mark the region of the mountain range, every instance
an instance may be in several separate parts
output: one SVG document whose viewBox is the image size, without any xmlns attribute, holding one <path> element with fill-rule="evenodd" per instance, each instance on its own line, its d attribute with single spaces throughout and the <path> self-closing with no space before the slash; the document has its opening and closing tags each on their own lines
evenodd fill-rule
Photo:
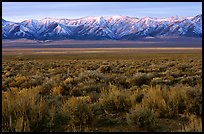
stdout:
<svg viewBox="0 0 204 134">
<path fill-rule="evenodd" d="M 83 40 L 136 40 L 142 38 L 167 37 L 202 37 L 202 14 L 192 17 L 180 17 L 158 18 L 154 18 L 148 17 L 140 18 L 124 16 L 99 16 L 101 17 L 90 16 L 77 19 L 60 19 L 46 18 L 39 20 L 31 19 L 16 23 L 2 19 L 2 39 L 22 39 L 20 38 L 35 40 L 64 40 L 68 39 Z"/>
</svg>

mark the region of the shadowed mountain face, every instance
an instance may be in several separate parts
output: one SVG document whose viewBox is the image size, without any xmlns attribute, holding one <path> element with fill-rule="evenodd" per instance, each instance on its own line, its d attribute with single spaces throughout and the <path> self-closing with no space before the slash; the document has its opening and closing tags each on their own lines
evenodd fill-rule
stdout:
<svg viewBox="0 0 204 134">
<path fill-rule="evenodd" d="M 47 18 L 40 20 L 26 20 L 22 22 L 18 23 L 11 22 L 6 20 L 2 19 L 2 39 L 18 39 L 22 38 L 34 40 L 63 40 L 67 39 L 86 40 L 136 40 L 142 38 L 167 37 L 171 36 L 174 37 L 202 37 L 202 14 L 194 17 L 181 17 L 159 18 L 152 18 L 148 17 L 140 18 L 132 18 L 127 16 L 93 17 L 86 17 L 78 19 L 57 19 Z"/>
</svg>

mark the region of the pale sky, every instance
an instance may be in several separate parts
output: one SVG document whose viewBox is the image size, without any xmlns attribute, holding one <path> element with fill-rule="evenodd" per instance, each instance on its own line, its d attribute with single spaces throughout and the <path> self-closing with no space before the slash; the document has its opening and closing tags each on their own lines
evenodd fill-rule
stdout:
<svg viewBox="0 0 204 134">
<path fill-rule="evenodd" d="M 79 18 L 87 16 L 110 16 L 117 15 L 115 16 L 121 15 L 140 18 L 145 16 L 163 18 L 165 17 L 178 16 L 184 17 L 189 16 L 195 16 L 202 13 L 202 2 L 2 2 L 2 18 L 9 21 L 20 22 L 27 19 L 35 19 L 39 20 L 45 18 L 54 18 L 59 19 L 66 18 L 71 19 L 75 18 Z"/>
</svg>

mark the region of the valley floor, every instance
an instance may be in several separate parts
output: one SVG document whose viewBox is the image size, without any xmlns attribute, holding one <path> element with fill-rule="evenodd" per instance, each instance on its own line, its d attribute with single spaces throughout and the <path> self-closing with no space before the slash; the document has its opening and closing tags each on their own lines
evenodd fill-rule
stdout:
<svg viewBox="0 0 204 134">
<path fill-rule="evenodd" d="M 2 52 L 2 131 L 6 132 L 27 131 L 57 132 L 61 131 L 65 132 L 74 131 L 98 131 L 106 132 L 117 131 L 154 132 L 197 131 L 202 132 L 202 53 L 202 48 L 128 48 L 124 49 L 118 48 L 106 48 L 102 49 L 96 48 L 81 49 L 73 48 L 62 48 L 56 49 L 50 48 L 42 49 L 34 48 L 30 49 L 20 48 L 11 49 L 3 47 Z"/>
<path fill-rule="evenodd" d="M 33 54 L 71 54 L 89 53 L 87 54 L 94 53 L 133 53 L 202 53 L 202 48 L 197 48 L 175 47 L 158 47 L 154 48 L 155 47 L 151 48 L 2 48 L 2 51 L 3 55 L 8 55 L 12 54 L 16 55 L 20 54 L 24 54 L 28 55 Z"/>
</svg>

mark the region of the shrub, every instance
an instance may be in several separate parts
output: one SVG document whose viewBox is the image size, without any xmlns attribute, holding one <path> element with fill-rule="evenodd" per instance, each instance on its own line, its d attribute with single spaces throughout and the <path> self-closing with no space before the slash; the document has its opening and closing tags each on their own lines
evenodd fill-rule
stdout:
<svg viewBox="0 0 204 134">
<path fill-rule="evenodd" d="M 186 104 L 187 99 L 188 99 L 186 95 L 186 91 L 187 91 L 185 86 L 180 85 L 176 85 L 176 86 L 171 88 L 170 91 L 169 93 L 168 91 L 168 97 L 169 95 L 168 99 L 167 104 L 171 110 L 172 112 L 172 116 L 175 115 L 179 114 L 183 114 L 188 106 L 187 102 Z"/>
<path fill-rule="evenodd" d="M 188 120 L 187 125 L 186 123 L 181 131 L 186 132 L 202 132 L 202 118 L 200 117 L 195 116 L 197 115 L 190 114 L 192 115 L 188 115 Z"/>
<path fill-rule="evenodd" d="M 165 66 L 161 66 L 159 69 L 160 72 L 165 72 L 167 69 L 167 67 Z"/>
<path fill-rule="evenodd" d="M 200 87 L 190 87 L 192 88 L 187 88 L 186 91 L 186 98 L 187 96 L 186 102 L 185 102 L 187 106 L 186 108 L 186 112 L 189 113 L 194 114 L 200 116 L 202 115 L 202 88 Z"/>
<path fill-rule="evenodd" d="M 198 122 L 192 120 L 198 120 L 202 115 L 202 62 L 201 54 L 178 54 L 174 55 L 158 54 L 135 54 L 131 53 L 125 54 L 117 53 L 105 56 L 101 53 L 96 54 L 84 54 L 80 55 L 76 54 L 51 56 L 47 55 L 29 55 L 29 61 L 19 61 L 15 59 L 16 56 L 3 55 L 2 68 L 2 127 L 3 131 L 88 131 L 94 131 L 101 126 L 98 131 L 116 131 L 119 125 L 126 127 L 126 113 L 128 112 L 129 124 L 134 124 L 133 116 L 138 116 L 135 120 L 142 128 L 145 122 L 139 118 L 144 116 L 145 120 L 150 120 L 151 116 L 145 116 L 153 114 L 158 118 L 169 118 L 161 120 L 158 125 L 155 125 L 151 130 L 156 131 L 162 130 L 177 131 L 174 123 L 178 121 L 184 123 L 188 121 L 184 117 L 187 113 L 196 116 L 186 124 L 185 130 L 192 131 L 200 131 L 200 129 L 195 130 L 194 125 L 201 126 Z M 145 131 L 149 128 L 145 124 L 146 128 L 140 129 Z M 130 127 L 127 127 L 126 130 L 131 131 Z M 150 123 L 150 127 L 155 123 Z M 143 113 L 138 112 L 143 110 Z M 167 130 L 168 124 L 170 126 Z"/>
<path fill-rule="evenodd" d="M 27 80 L 28 79 L 24 76 L 17 76 L 15 77 L 16 85 L 20 86 L 19 85 L 21 84 Z"/>
<path fill-rule="evenodd" d="M 10 90 L 12 93 L 16 93 L 21 90 L 18 89 L 20 88 L 15 87 L 11 87 Z"/>
<path fill-rule="evenodd" d="M 147 107 L 147 108 L 152 109 L 156 111 L 156 115 L 159 117 L 166 117 L 170 115 L 171 113 L 171 111 L 168 106 L 167 102 L 168 97 L 167 92 L 169 91 L 163 90 L 165 89 L 161 90 L 161 86 L 154 86 L 156 87 L 151 87 L 146 91 L 144 96 L 142 100 L 142 106 Z"/>
<path fill-rule="evenodd" d="M 100 96 L 99 100 L 99 104 L 103 109 L 109 111 L 107 112 L 115 113 L 128 111 L 131 106 L 131 101 L 129 97 L 129 94 L 125 93 L 125 92 L 120 90 L 115 86 L 110 85 L 108 90 L 102 90 L 101 96 Z"/>
<path fill-rule="evenodd" d="M 120 86 L 124 88 L 129 88 L 130 86 L 130 84 L 126 81 L 127 77 L 122 75 L 118 76 L 116 76 L 113 81 L 113 84 Z"/>
<path fill-rule="evenodd" d="M 86 72 L 81 72 L 75 80 L 76 80 L 78 85 L 79 82 L 86 83 L 87 83 L 91 81 L 92 82 L 102 82 L 103 84 L 104 80 L 104 75 L 103 74 L 96 71 L 84 71 Z"/>
<path fill-rule="evenodd" d="M 197 85 L 195 84 L 197 83 L 195 78 L 191 77 L 187 77 L 185 78 L 184 78 L 181 80 L 182 84 L 188 84 L 188 85 L 193 87 L 193 86 Z"/>
<path fill-rule="evenodd" d="M 192 98 L 187 95 L 188 88 L 184 86 L 178 85 L 174 86 L 176 87 L 172 87 L 169 89 L 165 89 L 160 87 L 156 87 L 148 89 L 148 91 L 146 92 L 142 102 L 142 105 L 146 106 L 146 107 L 154 109 L 157 113 L 159 117 L 174 117 L 178 115 L 179 114 L 184 114 L 185 112 L 196 113 L 199 115 L 201 112 L 201 93 L 199 94 L 198 92 L 197 98 Z"/>
<path fill-rule="evenodd" d="M 41 85 L 37 87 L 39 91 L 40 94 L 43 95 L 49 95 L 50 93 L 51 88 L 52 90 L 52 83 L 48 81 L 49 82 L 46 82 Z"/>
<path fill-rule="evenodd" d="M 7 93 L 7 94 L 4 98 L 3 103 L 4 101 L 4 107 L 2 110 L 2 127 L 3 131 L 15 132 L 18 131 L 49 131 L 50 127 L 50 118 L 51 118 L 48 105 L 44 100 L 35 98 L 38 93 L 39 92 L 35 89 L 22 89 L 22 90 L 15 94 Z"/>
<path fill-rule="evenodd" d="M 134 86 L 135 85 L 139 87 L 140 87 L 144 84 L 148 85 L 150 83 L 151 79 L 151 77 L 150 77 L 145 73 L 136 73 L 133 77 L 132 79 L 127 79 L 127 80 L 130 84 L 130 85 Z"/>
<path fill-rule="evenodd" d="M 135 101 L 137 103 L 141 103 L 144 96 L 144 94 L 142 93 L 140 93 L 136 96 Z"/>
<path fill-rule="evenodd" d="M 95 91 L 91 91 L 93 92 L 88 93 L 88 96 L 90 96 L 92 102 L 97 102 L 99 100 L 100 94 Z"/>
<path fill-rule="evenodd" d="M 60 86 L 55 86 L 57 87 L 53 87 L 51 90 L 51 94 L 54 96 L 61 95 L 63 91 L 63 88 Z"/>
<path fill-rule="evenodd" d="M 142 128 L 152 127 L 156 122 L 156 117 L 153 111 L 154 110 L 149 109 L 145 107 L 142 107 L 138 105 L 136 105 L 136 106 L 130 109 L 130 113 L 127 113 L 126 116 L 127 123 L 132 126 L 136 125 Z"/>
<path fill-rule="evenodd" d="M 74 79 L 69 77 L 65 79 L 64 82 L 65 86 L 67 84 L 73 84 L 74 83 Z"/>
<path fill-rule="evenodd" d="M 7 77 L 12 76 L 12 73 L 9 71 L 5 73 L 6 78 Z"/>
<path fill-rule="evenodd" d="M 154 85 L 163 84 L 163 79 L 159 77 L 156 77 L 151 80 L 151 84 Z"/>
<path fill-rule="evenodd" d="M 62 109 L 61 113 L 66 116 L 67 120 L 67 124 L 69 129 L 78 126 L 83 126 L 90 125 L 93 119 L 93 113 L 92 108 L 90 104 L 91 100 L 89 96 L 84 96 L 82 97 L 72 97 L 65 101 L 62 107 Z"/>
<path fill-rule="evenodd" d="M 176 65 L 175 62 L 170 62 L 167 64 L 167 68 L 168 68 L 172 67 Z"/>
<path fill-rule="evenodd" d="M 29 80 L 24 82 L 24 83 L 21 84 L 21 87 L 24 88 L 35 87 L 42 84 L 43 80 L 41 79 L 36 79 L 33 78 L 29 79 Z"/>
<path fill-rule="evenodd" d="M 111 66 L 107 65 L 101 65 L 97 70 L 101 72 L 102 73 L 110 73 L 112 69 L 111 70 Z"/>
<path fill-rule="evenodd" d="M 191 68 L 192 66 L 193 65 L 182 64 L 178 66 L 178 69 L 182 71 L 186 71 L 184 70 Z"/>
</svg>

